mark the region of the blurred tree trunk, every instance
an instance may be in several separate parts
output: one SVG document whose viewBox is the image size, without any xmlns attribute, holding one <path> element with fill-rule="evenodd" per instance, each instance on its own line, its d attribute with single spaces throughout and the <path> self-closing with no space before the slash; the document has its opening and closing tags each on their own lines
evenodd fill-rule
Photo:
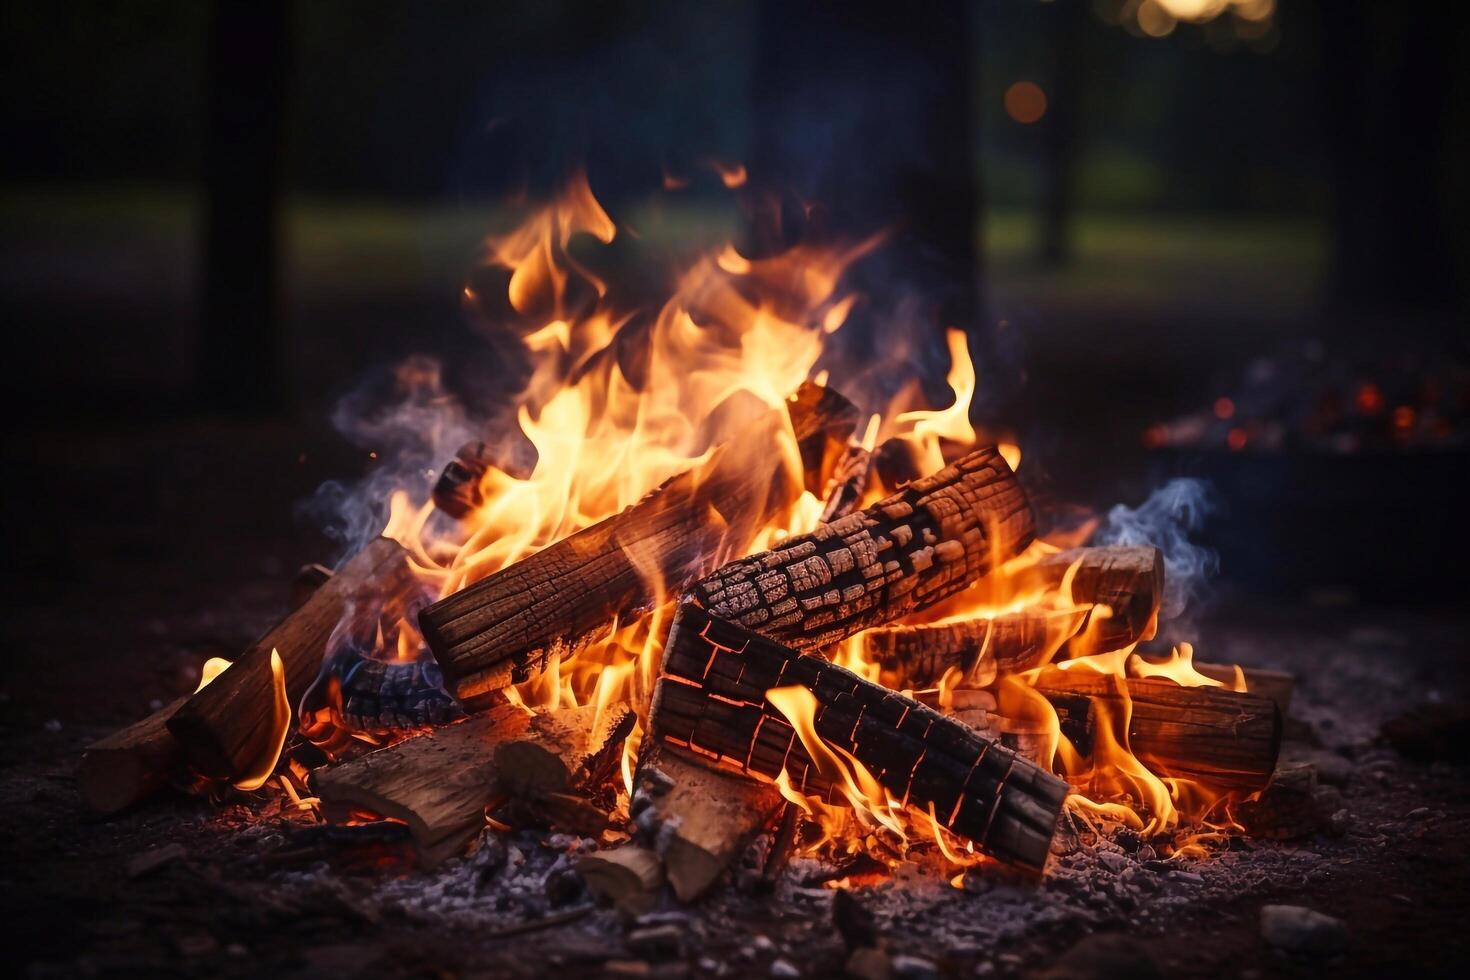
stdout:
<svg viewBox="0 0 1470 980">
<path fill-rule="evenodd" d="M 1072 252 L 1070 228 L 1074 204 L 1076 160 L 1079 149 L 1079 123 L 1081 94 L 1083 33 L 1089 15 L 1083 0 L 1054 0 L 1041 6 L 1051 66 L 1047 110 L 1043 122 L 1043 196 L 1039 259 L 1044 266 L 1056 268 L 1070 261 Z"/>
<path fill-rule="evenodd" d="M 1333 171 L 1333 232 L 1330 287 L 1332 307 L 1345 312 L 1372 309 L 1446 309 L 1454 303 L 1455 287 L 1445 225 L 1440 164 L 1452 101 L 1456 32 L 1446 23 L 1415 8 L 1347 0 L 1324 2 L 1319 5 L 1324 41 L 1324 101 Z"/>
<path fill-rule="evenodd" d="M 982 205 L 976 148 L 978 117 L 974 101 L 976 46 L 972 30 L 973 4 L 965 0 L 942 0 L 907 6 L 888 3 L 824 3 L 817 0 L 764 0 L 759 6 L 754 74 L 755 129 L 751 157 L 752 175 L 791 186 L 828 210 L 834 229 L 856 235 L 891 226 L 898 238 L 889 251 L 898 271 L 935 303 L 939 323 L 972 327 L 984 322 L 979 233 Z M 935 343 L 943 350 L 942 333 L 936 332 Z"/>
<path fill-rule="evenodd" d="M 258 415 L 280 409 L 285 393 L 279 298 L 280 170 L 290 17 L 288 0 L 215 0 L 211 32 L 208 132 L 206 138 L 206 194 L 203 285 L 203 331 L 199 377 L 201 404 L 212 411 Z"/>
</svg>

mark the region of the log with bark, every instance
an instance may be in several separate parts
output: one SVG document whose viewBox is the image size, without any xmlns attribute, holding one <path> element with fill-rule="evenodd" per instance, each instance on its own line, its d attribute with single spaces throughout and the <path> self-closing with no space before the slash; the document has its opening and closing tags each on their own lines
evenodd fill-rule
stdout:
<svg viewBox="0 0 1470 980">
<path fill-rule="evenodd" d="M 600 712 L 592 705 L 535 715 L 518 705 L 504 704 L 466 720 L 418 735 L 313 775 L 312 784 L 329 816 L 343 816 L 359 810 L 407 822 L 423 862 L 429 866 L 458 851 L 484 826 L 485 809 L 511 799 L 529 808 L 567 804 L 559 796 L 584 796 L 605 782 L 614 769 L 622 743 L 630 728 L 631 713 L 618 706 Z"/>
<path fill-rule="evenodd" d="M 725 564 L 692 586 L 686 598 L 711 614 L 800 649 L 822 648 L 862 629 L 899 618 L 955 594 L 991 570 L 994 563 L 1015 556 L 1029 545 L 1035 532 L 1032 513 L 1018 481 L 996 448 L 981 448 L 930 476 L 916 481 L 869 508 L 785 541 L 776 549 Z"/>
<path fill-rule="evenodd" d="M 330 637 L 350 612 L 358 616 L 366 610 L 405 607 L 422 591 L 409 566 L 406 551 L 394 541 L 381 537 L 368 545 L 206 687 L 188 699 L 166 723 L 187 761 L 199 774 L 218 779 L 239 778 L 261 757 L 261 746 L 269 741 L 274 693 L 271 660 L 271 650 L 278 651 L 284 667 L 287 698 L 294 707 L 318 675 Z"/>
<path fill-rule="evenodd" d="M 720 559 L 744 551 L 755 532 L 799 498 L 809 474 L 793 481 L 789 463 L 777 449 L 789 423 L 805 465 L 819 467 L 829 441 L 845 443 L 857 421 L 856 409 L 833 391 L 806 383 L 784 410 L 773 411 L 716 451 L 705 465 L 671 479 L 626 510 L 580 531 L 429 606 L 419 617 L 423 632 L 455 696 L 475 708 L 494 692 L 540 673 L 552 652 L 573 650 L 617 619 L 649 608 L 661 594 L 674 594 Z"/>
<path fill-rule="evenodd" d="M 1125 716 L 1128 720 L 1127 740 L 1133 753 L 1155 773 L 1199 780 L 1218 787 L 1255 791 L 1266 785 L 1275 769 L 1282 735 L 1282 718 L 1276 704 L 1268 698 L 1211 686 L 1186 687 L 1164 678 L 1128 678 L 1126 696 L 1117 677 L 1082 669 L 1067 670 L 1046 669 L 1036 683 L 1036 689 L 1051 702 L 1073 704 L 1080 695 L 1092 702 L 1092 725 L 1118 724 Z"/>
<path fill-rule="evenodd" d="M 163 787 L 176 775 L 182 775 L 182 758 L 176 741 L 165 725 L 188 698 L 180 698 L 150 715 L 92 744 L 84 752 L 78 777 L 80 791 L 89 806 L 101 813 L 115 813 L 146 798 Z"/>
<path fill-rule="evenodd" d="M 1288 716 L 1295 685 L 1295 676 L 1289 672 L 1259 667 L 1245 667 L 1239 669 L 1247 692 L 1272 700 L 1277 706 L 1283 718 Z M 1197 662 L 1193 665 L 1198 672 L 1214 680 L 1233 686 L 1237 680 L 1237 669 L 1234 665 Z"/>
<path fill-rule="evenodd" d="M 783 714 L 766 697 L 772 688 L 798 685 L 811 693 L 817 705 L 814 722 L 816 735 L 859 760 L 894 798 L 934 816 L 942 825 L 999 858 L 1033 870 L 1042 868 L 1067 788 L 1066 782 L 918 702 L 866 680 L 821 658 L 805 654 L 713 616 L 695 605 L 683 604 L 670 631 L 661 678 L 655 696 L 651 728 L 665 750 L 732 771 L 773 781 L 784 770 L 795 788 L 805 793 L 832 794 L 836 788 Z"/>
</svg>

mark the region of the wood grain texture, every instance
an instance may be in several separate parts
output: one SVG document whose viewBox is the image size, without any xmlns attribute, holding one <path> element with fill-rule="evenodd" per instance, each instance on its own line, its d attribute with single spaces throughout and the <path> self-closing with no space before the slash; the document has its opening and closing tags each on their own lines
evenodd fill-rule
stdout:
<svg viewBox="0 0 1470 980">
<path fill-rule="evenodd" d="M 166 785 L 171 776 L 182 773 L 182 756 L 176 741 L 165 725 L 187 699 L 180 698 L 156 712 L 88 746 L 83 755 L 78 775 L 79 789 L 88 805 L 100 813 L 115 813 L 144 799 Z"/>
<path fill-rule="evenodd" d="M 1281 743 L 1282 717 L 1275 703 L 1270 698 L 1213 687 L 1185 687 L 1161 678 L 1128 678 L 1126 697 L 1118 678 L 1090 671 L 1048 669 L 1037 682 L 1037 689 L 1047 700 L 1072 702 L 1080 694 L 1092 702 L 1094 725 L 1128 717 L 1128 744 L 1135 755 L 1157 774 L 1196 779 L 1218 787 L 1253 791 L 1265 786 L 1275 769 Z"/>
<path fill-rule="evenodd" d="M 410 570 L 405 550 L 393 540 L 378 538 L 362 550 L 200 692 L 193 695 L 166 723 L 188 762 L 199 774 L 218 779 L 238 778 L 261 754 L 261 745 L 269 740 L 273 691 L 270 657 L 272 649 L 279 651 L 285 670 L 286 692 L 293 709 L 319 673 L 329 640 L 349 610 L 378 609 L 396 603 L 404 603 L 421 588 Z"/>
<path fill-rule="evenodd" d="M 1047 556 L 1034 565 L 1018 573 L 1015 584 L 1021 591 L 1058 588 L 1074 564 L 1077 569 L 1070 585 L 1074 603 L 1095 605 L 1078 639 L 1069 649 L 1077 655 L 1120 649 L 1132 643 L 1151 638 L 1156 630 L 1157 615 L 1164 595 L 1164 563 L 1160 550 L 1150 546 L 1105 546 L 1070 549 Z"/>
<path fill-rule="evenodd" d="M 515 793 L 561 793 L 581 786 L 582 775 L 592 779 L 594 769 L 605 777 L 603 762 L 611 738 L 626 734 L 623 711 L 609 709 L 600 715 L 590 706 L 533 716 L 519 706 L 504 704 L 456 724 L 442 726 L 313 775 L 313 786 L 325 805 L 336 812 L 363 810 L 407 822 L 422 856 L 433 859 L 455 850 L 483 827 L 485 808 Z"/>
<path fill-rule="evenodd" d="M 1030 669 L 1044 664 L 1086 624 L 1088 609 L 1070 609 L 1058 611 L 1024 610 L 989 618 L 979 618 L 932 625 L 902 625 L 874 628 L 859 635 L 858 641 L 866 660 L 880 664 L 882 682 L 891 687 L 919 687 L 937 684 L 950 669 L 960 671 L 960 686 L 984 688 L 1000 676 Z"/>
<path fill-rule="evenodd" d="M 838 746 L 860 761 L 893 797 L 924 812 L 932 808 L 940 823 L 997 857 L 1032 870 L 1043 866 L 1067 787 L 1062 780 L 916 701 L 868 681 L 823 659 L 799 652 L 686 604 L 681 607 L 671 630 L 653 709 L 652 731 L 665 748 L 709 765 L 770 780 L 785 770 L 796 788 L 812 794 L 831 794 L 835 787 L 826 782 L 789 722 L 765 697 L 770 688 L 797 684 L 811 692 L 817 703 L 816 732 L 828 745 Z"/>
<path fill-rule="evenodd" d="M 419 616 L 423 632 L 443 671 L 451 693 L 472 708 L 496 690 L 539 674 L 554 651 L 572 651 L 615 620 L 650 608 L 660 591 L 675 593 L 724 558 L 745 551 L 757 530 L 792 504 L 804 489 L 778 450 L 784 430 L 793 430 L 805 465 L 820 466 L 829 440 L 845 442 L 856 422 L 856 410 L 836 393 L 807 383 L 783 409 L 771 413 L 716 451 L 706 465 L 675 477 L 621 513 L 590 526 L 431 605 Z"/>
<path fill-rule="evenodd" d="M 1029 503 L 1006 462 L 994 448 L 982 448 L 929 477 L 917 480 L 874 506 L 789 539 L 776 549 L 727 563 L 693 585 L 685 597 L 717 616 L 802 650 L 823 647 L 862 629 L 908 615 L 958 592 L 989 571 L 995 562 L 1006 560 L 1028 547 L 1035 533 Z"/>
</svg>

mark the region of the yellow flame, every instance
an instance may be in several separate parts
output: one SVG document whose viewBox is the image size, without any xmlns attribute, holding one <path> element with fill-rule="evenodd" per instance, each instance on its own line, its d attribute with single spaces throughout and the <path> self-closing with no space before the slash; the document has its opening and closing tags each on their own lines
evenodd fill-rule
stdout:
<svg viewBox="0 0 1470 980">
<path fill-rule="evenodd" d="M 290 729 L 291 719 L 291 708 L 286 689 L 284 665 L 277 650 L 272 649 L 270 663 L 273 693 L 270 730 L 259 756 L 232 785 L 238 790 L 251 791 L 263 786 L 275 769 Z"/>
</svg>

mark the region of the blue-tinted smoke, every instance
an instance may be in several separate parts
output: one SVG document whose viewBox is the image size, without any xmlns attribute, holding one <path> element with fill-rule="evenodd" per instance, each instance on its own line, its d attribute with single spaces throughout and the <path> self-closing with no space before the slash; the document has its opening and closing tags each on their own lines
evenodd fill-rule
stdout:
<svg viewBox="0 0 1470 980">
<path fill-rule="evenodd" d="M 1096 536 L 1098 544 L 1131 545 L 1153 545 L 1162 551 L 1165 565 L 1165 589 L 1160 612 L 1161 624 L 1178 620 L 1206 594 L 1210 580 L 1218 568 L 1218 559 L 1214 551 L 1193 543 L 1189 535 L 1199 530 L 1215 508 L 1213 492 L 1207 483 L 1196 479 L 1175 478 L 1157 490 L 1139 508 L 1115 505 L 1108 514 L 1106 523 Z"/>
</svg>

